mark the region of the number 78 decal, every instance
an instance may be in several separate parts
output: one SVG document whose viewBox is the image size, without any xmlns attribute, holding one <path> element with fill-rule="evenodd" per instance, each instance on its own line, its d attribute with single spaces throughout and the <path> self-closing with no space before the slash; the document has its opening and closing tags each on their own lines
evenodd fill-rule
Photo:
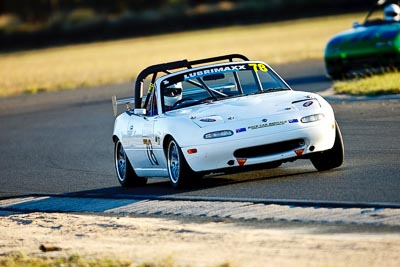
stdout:
<svg viewBox="0 0 400 267">
<path fill-rule="evenodd" d="M 251 67 L 253 67 L 253 69 L 256 73 L 258 71 L 267 72 L 268 70 L 268 69 L 264 64 L 260 63 L 249 63 L 248 65 Z"/>
</svg>

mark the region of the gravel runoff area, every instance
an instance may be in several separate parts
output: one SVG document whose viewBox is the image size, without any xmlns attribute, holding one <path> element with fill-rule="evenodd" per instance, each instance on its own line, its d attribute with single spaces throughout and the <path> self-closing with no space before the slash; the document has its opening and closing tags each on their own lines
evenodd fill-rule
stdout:
<svg viewBox="0 0 400 267">
<path fill-rule="evenodd" d="M 149 216 L 97 213 L 66 213 L 15 211 L 0 210 L 0 260 L 18 253 L 34 257 L 69 257 L 75 254 L 85 258 L 106 258 L 126 260 L 134 266 L 145 263 L 155 264 L 151 266 L 185 266 L 356 266 L 400 266 L 400 228 L 396 226 L 342 224 L 328 223 L 323 224 L 265 220 L 241 220 L 193 216 Z"/>
</svg>

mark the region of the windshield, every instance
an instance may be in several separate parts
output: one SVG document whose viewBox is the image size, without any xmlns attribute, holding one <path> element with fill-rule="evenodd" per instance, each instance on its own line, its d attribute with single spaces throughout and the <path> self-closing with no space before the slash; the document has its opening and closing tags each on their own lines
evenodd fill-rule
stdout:
<svg viewBox="0 0 400 267">
<path fill-rule="evenodd" d="M 161 91 L 163 110 L 167 111 L 203 103 L 210 101 L 216 101 L 228 98 L 237 97 L 254 94 L 266 93 L 283 90 L 290 90 L 286 84 L 272 71 L 263 63 L 258 62 L 252 63 L 241 63 L 220 64 L 222 65 L 197 69 L 191 69 L 169 77 L 165 79 L 161 82 Z"/>
</svg>

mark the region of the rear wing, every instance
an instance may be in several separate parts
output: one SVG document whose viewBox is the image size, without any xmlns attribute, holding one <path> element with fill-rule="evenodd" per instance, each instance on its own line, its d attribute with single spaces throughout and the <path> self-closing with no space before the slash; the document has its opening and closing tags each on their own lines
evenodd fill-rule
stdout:
<svg viewBox="0 0 400 267">
<path fill-rule="evenodd" d="M 121 105 L 125 105 L 127 110 L 131 110 L 130 104 L 134 104 L 135 103 L 135 99 L 133 98 L 125 98 L 117 100 L 116 95 L 112 96 L 112 103 L 114 116 L 117 116 L 118 110 L 118 106 Z"/>
</svg>

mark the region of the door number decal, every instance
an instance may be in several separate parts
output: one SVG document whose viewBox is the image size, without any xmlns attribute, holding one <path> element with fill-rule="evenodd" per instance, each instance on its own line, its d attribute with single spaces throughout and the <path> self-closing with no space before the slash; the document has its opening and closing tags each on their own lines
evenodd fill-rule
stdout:
<svg viewBox="0 0 400 267">
<path fill-rule="evenodd" d="M 151 165 L 159 165 L 158 161 L 154 153 L 154 152 L 151 141 L 150 139 L 143 139 L 143 142 L 146 146 L 146 152 L 149 162 L 150 160 Z"/>
</svg>

